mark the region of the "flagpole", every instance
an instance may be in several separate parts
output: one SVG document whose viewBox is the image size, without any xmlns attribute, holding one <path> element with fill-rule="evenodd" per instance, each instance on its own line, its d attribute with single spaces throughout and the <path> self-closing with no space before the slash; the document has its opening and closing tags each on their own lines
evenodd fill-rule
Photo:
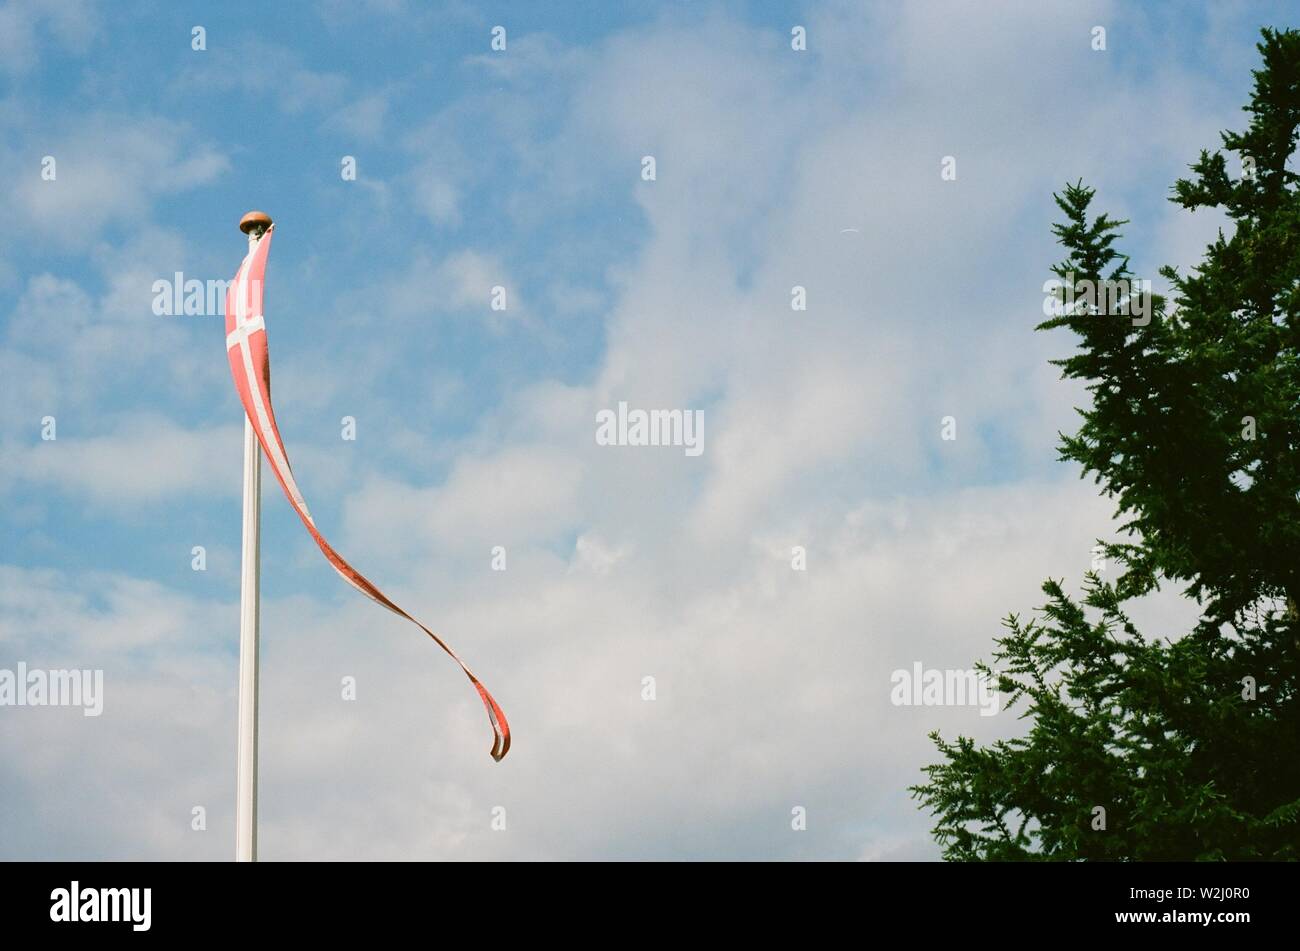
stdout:
<svg viewBox="0 0 1300 951">
<path fill-rule="evenodd" d="M 244 427 L 243 506 L 240 621 L 237 763 L 236 831 L 235 861 L 252 862 L 257 860 L 257 806 L 260 572 L 261 451 L 255 429 L 245 413 Z M 269 217 L 259 212 L 250 212 L 241 220 L 240 227 L 247 235 L 250 254 L 271 222 Z"/>
</svg>

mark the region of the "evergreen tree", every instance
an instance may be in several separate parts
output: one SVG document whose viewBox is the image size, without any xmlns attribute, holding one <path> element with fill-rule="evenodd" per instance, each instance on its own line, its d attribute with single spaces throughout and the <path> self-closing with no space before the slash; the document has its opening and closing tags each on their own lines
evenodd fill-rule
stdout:
<svg viewBox="0 0 1300 951">
<path fill-rule="evenodd" d="M 1064 377 L 1085 380 L 1093 400 L 1076 435 L 1062 436 L 1061 459 L 1079 463 L 1117 504 L 1125 541 L 1102 546 L 1122 570 L 1113 584 L 1090 572 L 1078 602 L 1052 580 L 1043 585 L 1048 601 L 1034 620 L 1008 616 L 991 667 L 979 665 L 1032 723 L 1027 736 L 981 748 L 964 736 L 951 743 L 932 733 L 944 761 L 926 768 L 928 781 L 911 792 L 938 817 L 934 833 L 948 859 L 1300 859 L 1300 503 L 1300 191 L 1290 161 L 1300 125 L 1300 32 L 1264 30 L 1244 134 L 1223 133 L 1223 146 L 1241 161 L 1231 173 L 1224 153 L 1204 151 L 1170 198 L 1184 208 L 1221 207 L 1235 225 L 1231 237 L 1219 234 L 1192 275 L 1164 268 L 1173 300 L 1152 295 L 1148 321 L 1135 295 L 1091 293 L 1037 329 L 1069 328 L 1078 338 L 1078 351 L 1058 362 Z M 1128 258 L 1114 248 L 1124 221 L 1088 214 L 1094 191 L 1079 183 L 1054 196 L 1066 220 L 1053 228 L 1068 257 L 1052 271 L 1069 287 L 1132 289 Z M 1123 602 L 1154 590 L 1163 579 L 1182 584 L 1202 609 L 1200 624 L 1176 641 L 1147 640 L 1129 622 Z"/>
</svg>

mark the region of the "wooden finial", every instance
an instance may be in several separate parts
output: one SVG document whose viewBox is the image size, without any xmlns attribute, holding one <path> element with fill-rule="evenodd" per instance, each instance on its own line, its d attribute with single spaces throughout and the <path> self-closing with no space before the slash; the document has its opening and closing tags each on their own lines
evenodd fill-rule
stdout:
<svg viewBox="0 0 1300 951">
<path fill-rule="evenodd" d="M 255 236 L 259 237 L 272 225 L 272 219 L 265 212 L 254 210 L 245 214 L 241 219 L 239 225 L 241 231 L 246 234 L 256 232 Z"/>
</svg>

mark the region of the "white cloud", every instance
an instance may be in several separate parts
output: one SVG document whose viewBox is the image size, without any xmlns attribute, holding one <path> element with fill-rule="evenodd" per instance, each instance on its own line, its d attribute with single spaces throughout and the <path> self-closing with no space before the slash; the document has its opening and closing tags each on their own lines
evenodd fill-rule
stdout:
<svg viewBox="0 0 1300 951">
<path fill-rule="evenodd" d="M 212 359 L 220 350 L 221 316 L 159 316 L 153 312 L 154 282 L 160 279 L 171 281 L 190 256 L 179 236 L 144 224 L 125 244 L 96 246 L 93 256 L 102 277 L 102 293 L 92 294 L 78 282 L 46 272 L 29 276 L 0 340 L 0 359 L 15 371 L 6 375 L 7 393 L 0 417 L 16 426 L 28 425 L 45 415 L 88 409 L 111 393 L 128 393 L 147 402 L 158 391 L 165 393 L 168 405 L 191 404 L 228 385 L 229 374 L 223 359 Z"/>
<path fill-rule="evenodd" d="M 343 74 L 313 69 L 304 64 L 302 56 L 291 47 L 259 38 L 242 41 L 236 46 L 221 46 L 205 52 L 200 60 L 185 71 L 170 91 L 177 94 L 193 95 L 236 90 L 247 96 L 271 98 L 279 110 L 291 115 L 307 112 L 325 113 L 337 110 L 348 92 L 350 83 Z"/>
<path fill-rule="evenodd" d="M 561 75 L 578 73 L 587 61 L 586 51 L 566 44 L 560 38 L 544 33 L 512 34 L 507 30 L 507 50 L 494 50 L 467 56 L 467 61 L 477 66 L 498 82 L 516 82 L 535 81 L 540 78 L 553 81 Z M 484 48 L 488 46 L 490 34 L 484 32 Z"/>
<path fill-rule="evenodd" d="M 436 274 L 439 286 L 446 289 L 445 298 L 448 303 L 463 309 L 483 309 L 495 327 L 522 311 L 517 283 L 511 295 L 510 277 L 504 264 L 493 255 L 467 250 L 452 255 L 442 262 Z M 489 310 L 496 287 L 505 289 L 505 310 Z"/>
<path fill-rule="evenodd" d="M 347 532 L 366 552 L 407 551 L 466 554 L 489 551 L 493 545 L 534 544 L 570 524 L 579 511 L 579 466 L 575 460 L 546 447 L 514 447 L 490 455 L 461 457 L 442 486 L 429 489 L 416 489 L 390 479 L 372 478 L 348 499 L 344 515 Z"/>
<path fill-rule="evenodd" d="M 425 249 L 416 248 L 408 267 L 401 273 L 387 278 L 358 296 L 362 298 L 378 297 L 384 312 L 392 316 L 428 318 L 440 314 L 462 314 L 477 319 L 494 334 L 502 333 L 509 325 L 529 325 L 528 306 L 518 282 L 498 255 L 472 250 L 456 251 L 438 260 Z M 493 309 L 497 286 L 504 289 L 504 309 Z"/>
<path fill-rule="evenodd" d="M 185 429 L 160 416 L 140 414 L 123 420 L 113 433 L 87 437 L 78 435 L 73 421 L 65 419 L 56 439 L 7 446 L 0 467 L 4 485 L 11 491 L 22 483 L 42 485 L 50 489 L 86 497 L 102 506 L 124 512 L 185 494 L 228 495 L 237 491 L 243 428 L 233 425 L 197 430 Z"/>
<path fill-rule="evenodd" d="M 329 121 L 330 125 L 346 134 L 368 142 L 377 139 L 382 133 L 390 105 L 387 95 L 371 93 L 341 107 Z"/>
<path fill-rule="evenodd" d="M 9 0 L 0 10 L 0 68 L 13 75 L 22 75 L 34 68 L 40 60 L 42 43 L 48 35 L 60 49 L 74 53 L 84 53 L 98 38 L 102 25 L 98 10 L 90 0 Z"/>
<path fill-rule="evenodd" d="M 607 575 L 621 561 L 626 557 L 627 551 L 622 548 L 613 548 L 596 535 L 588 533 L 577 537 L 574 548 L 574 566 L 590 571 L 598 575 Z"/>
<path fill-rule="evenodd" d="M 8 192 L 9 207 L 17 220 L 10 223 L 57 245 L 84 248 L 96 239 L 101 229 L 109 224 L 128 224 L 139 227 L 149 219 L 154 201 L 214 181 L 228 166 L 228 160 L 211 145 L 195 141 L 190 127 L 165 119 L 97 114 L 84 117 L 60 131 L 29 131 L 26 137 L 27 166 L 19 168 L 16 152 L 4 157 L 12 184 Z M 33 162 L 31 155 L 55 158 L 56 178 L 44 181 L 40 164 Z"/>
<path fill-rule="evenodd" d="M 429 168 L 417 173 L 410 185 L 411 199 L 419 210 L 435 224 L 454 227 L 460 224 L 461 218 L 458 191 L 453 184 Z"/>
<path fill-rule="evenodd" d="M 786 558 L 736 552 L 742 578 L 724 588 L 705 576 L 683 588 L 663 585 L 661 554 L 594 574 L 512 550 L 508 571 L 491 573 L 485 548 L 480 570 L 449 579 L 431 564 L 412 569 L 409 584 L 380 586 L 454 643 L 502 703 L 516 730 L 516 748 L 500 766 L 487 761 L 488 730 L 477 700 L 454 666 L 418 631 L 337 583 L 335 597 L 267 600 L 263 610 L 262 850 L 274 858 L 533 858 L 713 856 L 934 857 L 927 824 L 903 789 L 935 755 L 924 734 L 935 726 L 991 739 L 1018 729 L 1010 715 L 984 719 L 973 709 L 899 708 L 888 703 L 889 672 L 914 661 L 957 667 L 988 654 L 998 618 L 1010 608 L 1037 605 L 1039 575 L 1078 573 L 1103 506 L 1079 484 L 978 490 L 938 501 L 898 501 L 864 508 L 809 539 L 809 571 L 793 573 Z M 0 662 L 107 667 L 106 706 L 99 736 L 60 720 L 58 710 L 20 710 L 27 727 L 0 736 L 6 764 L 23 764 L 21 789 L 52 804 L 29 814 L 36 839 L 10 841 L 8 853 L 99 857 L 223 856 L 229 845 L 236 614 L 231 583 L 220 605 L 196 601 L 139 579 L 9 570 L 0 577 Z M 64 756 L 80 756 L 94 809 L 82 822 L 114 822 L 78 845 L 61 839 L 68 808 Z M 865 811 L 890 830 L 856 842 L 841 829 Z M 191 805 L 207 804 L 211 823 L 207 836 L 185 836 Z M 788 812 L 795 803 L 809 808 L 810 832 L 791 834 Z M 507 808 L 508 832 L 490 832 L 491 808 Z M 344 675 L 356 677 L 358 700 L 341 700 Z M 641 700 L 642 678 L 656 677 L 657 700 Z M 148 796 L 123 797 L 147 778 Z"/>
</svg>

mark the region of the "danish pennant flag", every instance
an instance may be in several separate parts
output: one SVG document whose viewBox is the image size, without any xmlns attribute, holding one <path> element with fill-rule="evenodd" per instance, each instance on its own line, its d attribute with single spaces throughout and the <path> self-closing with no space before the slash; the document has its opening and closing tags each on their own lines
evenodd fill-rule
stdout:
<svg viewBox="0 0 1300 951">
<path fill-rule="evenodd" d="M 268 462 L 290 503 L 327 560 L 344 580 L 381 605 L 418 626 L 459 665 L 476 689 L 484 704 L 494 733 L 494 741 L 491 754 L 494 760 L 500 761 L 510 749 L 511 735 L 505 715 L 492 696 L 450 646 L 431 630 L 393 602 L 335 551 L 318 530 L 295 480 L 276 422 L 271 402 L 269 358 L 263 306 L 263 286 L 268 255 L 274 229 L 273 224 L 244 259 L 226 296 L 226 342 L 230 366 L 238 394 Z"/>
</svg>

